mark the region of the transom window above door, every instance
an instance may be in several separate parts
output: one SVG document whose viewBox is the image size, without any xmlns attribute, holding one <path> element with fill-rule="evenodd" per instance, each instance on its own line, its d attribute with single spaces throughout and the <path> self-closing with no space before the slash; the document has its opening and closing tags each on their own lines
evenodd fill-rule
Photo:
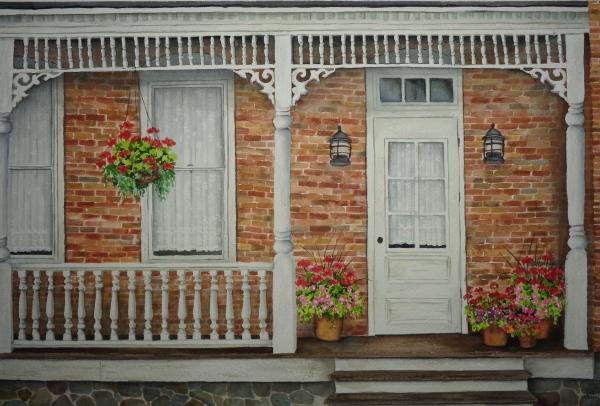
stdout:
<svg viewBox="0 0 600 406">
<path fill-rule="evenodd" d="M 379 80 L 379 102 L 383 104 L 392 103 L 455 103 L 455 86 L 453 78 L 435 77 L 381 77 Z"/>
</svg>

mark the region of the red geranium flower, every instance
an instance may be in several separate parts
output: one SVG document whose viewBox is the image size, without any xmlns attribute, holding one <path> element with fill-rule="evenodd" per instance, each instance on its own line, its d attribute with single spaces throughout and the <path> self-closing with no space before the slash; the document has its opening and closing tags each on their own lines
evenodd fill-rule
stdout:
<svg viewBox="0 0 600 406">
<path fill-rule="evenodd" d="M 302 260 L 298 261 L 298 266 L 304 268 L 308 267 L 310 265 L 310 261 L 303 259 L 305 260 Z M 163 163 L 163 169 L 164 167 L 165 163 L 164 165 Z M 167 169 L 166 167 L 165 169 Z"/>
<path fill-rule="evenodd" d="M 96 165 L 99 169 L 103 169 L 106 165 L 106 163 L 104 159 L 99 159 L 96 164 Z"/>
<path fill-rule="evenodd" d="M 151 127 L 147 129 L 147 133 L 150 134 L 157 134 L 161 131 L 157 128 L 155 127 Z"/>
<path fill-rule="evenodd" d="M 128 169 L 129 168 L 125 165 L 120 165 L 118 168 L 118 170 L 122 173 L 126 173 Z"/>
<path fill-rule="evenodd" d="M 115 157 L 111 155 L 111 156 L 108 157 L 107 160 L 109 164 L 113 164 L 116 160 L 116 158 Z"/>
<path fill-rule="evenodd" d="M 156 159 L 153 157 L 148 157 L 143 160 L 143 163 L 148 164 L 152 164 L 156 163 Z"/>
<path fill-rule="evenodd" d="M 130 123 L 132 122 L 126 120 L 121 124 L 121 128 L 124 129 L 132 129 L 133 127 L 133 123 Z"/>
<path fill-rule="evenodd" d="M 164 168 L 162 169 L 168 170 L 172 170 L 174 169 L 174 165 L 172 163 L 166 162 L 168 163 L 163 163 L 162 167 Z"/>
<path fill-rule="evenodd" d="M 163 139 L 163 143 L 165 146 L 172 147 L 176 145 L 176 142 L 172 139 L 167 137 Z"/>
<path fill-rule="evenodd" d="M 109 137 L 108 143 L 107 143 L 109 147 L 114 147 L 116 145 L 117 141 L 117 139 L 113 137 L 111 137 L 110 139 Z"/>
</svg>

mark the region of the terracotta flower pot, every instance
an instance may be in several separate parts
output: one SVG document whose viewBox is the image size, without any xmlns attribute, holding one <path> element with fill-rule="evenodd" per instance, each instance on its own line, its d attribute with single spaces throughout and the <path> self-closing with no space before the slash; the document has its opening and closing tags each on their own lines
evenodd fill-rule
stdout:
<svg viewBox="0 0 600 406">
<path fill-rule="evenodd" d="M 521 348 L 526 349 L 530 349 L 535 347 L 537 341 L 535 336 L 519 336 L 519 343 Z"/>
<path fill-rule="evenodd" d="M 553 322 L 551 318 L 546 318 L 542 320 L 541 319 L 539 326 L 538 325 L 538 330 L 535 338 L 539 340 L 542 339 L 547 339 L 553 326 Z"/>
<path fill-rule="evenodd" d="M 339 318 L 330 319 L 326 317 L 320 319 L 314 318 L 314 330 L 315 336 L 321 340 L 326 341 L 336 341 L 340 340 L 342 332 L 343 323 L 343 319 Z"/>
<path fill-rule="evenodd" d="M 493 347 L 503 347 L 507 345 L 508 340 L 508 336 L 506 332 L 500 327 L 493 326 L 483 330 L 483 341 L 485 345 Z"/>
</svg>

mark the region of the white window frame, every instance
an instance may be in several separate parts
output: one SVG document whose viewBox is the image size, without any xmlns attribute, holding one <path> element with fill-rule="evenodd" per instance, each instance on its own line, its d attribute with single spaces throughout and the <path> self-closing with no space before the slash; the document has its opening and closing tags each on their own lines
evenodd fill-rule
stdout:
<svg viewBox="0 0 600 406">
<path fill-rule="evenodd" d="M 213 262 L 235 262 L 237 256 L 236 251 L 236 243 L 237 239 L 236 230 L 236 178 L 234 108 L 234 78 L 232 72 L 222 71 L 212 71 L 208 72 L 191 71 L 166 72 L 140 72 L 140 84 L 142 96 L 148 109 L 148 114 L 152 117 L 153 102 L 151 96 L 153 89 L 157 87 L 180 86 L 185 85 L 206 87 L 208 86 L 219 87 L 223 88 L 223 110 L 224 114 L 223 133 L 226 138 L 224 142 L 224 161 L 225 165 L 224 176 L 225 184 L 223 189 L 225 208 L 224 219 L 222 227 L 223 239 L 222 255 L 184 255 L 158 256 L 153 254 L 152 245 L 152 187 L 142 200 L 142 219 L 141 250 L 143 262 L 196 262 L 200 261 Z M 146 129 L 149 125 L 143 105 L 139 105 L 140 119 L 142 131 Z M 177 134 L 164 134 L 174 138 L 177 142 Z M 156 123 L 159 128 L 160 123 Z"/>
<path fill-rule="evenodd" d="M 63 263 L 65 256 L 64 208 L 64 108 L 64 86 L 63 77 L 61 76 L 51 80 L 52 92 L 52 130 L 54 135 L 54 139 L 52 145 L 53 150 L 52 181 L 52 188 L 54 208 L 53 229 L 53 251 L 52 255 L 26 255 L 10 256 L 9 263 Z M 36 97 L 34 93 L 28 97 Z M 10 137 L 15 136 L 13 133 Z M 9 173 L 11 169 L 9 165 Z M 50 167 L 42 167 L 47 169 Z"/>
</svg>

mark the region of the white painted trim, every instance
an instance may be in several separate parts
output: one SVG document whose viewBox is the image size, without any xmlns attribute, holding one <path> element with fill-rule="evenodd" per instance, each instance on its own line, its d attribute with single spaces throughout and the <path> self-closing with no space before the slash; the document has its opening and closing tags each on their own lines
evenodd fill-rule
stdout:
<svg viewBox="0 0 600 406">
<path fill-rule="evenodd" d="M 224 189 L 224 196 L 227 206 L 224 218 L 226 222 L 223 226 L 223 253 L 221 257 L 211 256 L 153 256 L 151 250 L 151 212 L 152 192 L 150 188 L 142 201 L 142 231 L 141 235 L 142 261 L 147 262 L 196 262 L 200 261 L 211 262 L 233 262 L 237 259 L 236 247 L 237 239 L 236 228 L 237 224 L 236 199 L 235 127 L 234 84 L 233 72 L 218 70 L 212 71 L 148 72 L 140 72 L 140 85 L 143 97 L 146 102 L 150 116 L 152 116 L 152 105 L 150 95 L 150 86 L 156 84 L 165 84 L 218 85 L 223 87 L 223 110 L 225 114 L 224 127 L 224 133 L 226 138 L 225 165 L 225 178 L 227 183 Z M 142 128 L 147 128 L 147 119 L 143 106 L 139 106 L 140 116 Z"/>
<path fill-rule="evenodd" d="M 29 359 L 0 359 L 0 380 L 30 380 L 41 381 L 52 380 L 117 382 L 128 381 L 151 382 L 184 382 L 188 381 L 223 382 L 320 382 L 329 380 L 329 375 L 334 369 L 334 359 L 287 358 L 234 359 L 229 358 L 209 358 L 189 360 L 168 359 L 154 360 L 59 360 Z"/>
<path fill-rule="evenodd" d="M 253 339 L 249 340 L 231 339 L 220 339 L 216 340 L 206 339 L 188 339 L 182 340 L 176 339 L 164 341 L 160 340 L 147 341 L 137 340 L 133 341 L 126 339 L 118 340 L 104 340 L 100 341 L 92 340 L 71 341 L 57 340 L 53 341 L 37 340 L 13 340 L 13 348 L 230 348 L 253 347 L 272 347 L 272 340 L 266 339 Z"/>
<path fill-rule="evenodd" d="M 374 167 L 375 153 L 373 122 L 376 117 L 400 117 L 407 114 L 415 118 L 415 110 L 424 116 L 440 116 L 440 114 L 457 118 L 457 133 L 459 141 L 458 153 L 460 178 L 458 187 L 460 195 L 459 220 L 459 227 L 460 239 L 458 268 L 461 286 L 460 291 L 462 296 L 466 290 L 466 236 L 464 194 L 464 166 L 463 81 L 462 70 L 447 76 L 455 79 L 454 89 L 455 95 L 455 103 L 423 103 L 419 104 L 395 103 L 390 107 L 380 104 L 377 98 L 378 93 L 376 80 L 383 75 L 398 76 L 410 69 L 414 74 L 404 75 L 402 77 L 444 77 L 444 73 L 437 68 L 429 69 L 421 67 L 409 69 L 381 67 L 366 69 L 367 127 L 366 152 L 367 166 L 367 204 L 368 208 L 367 233 L 368 296 L 368 335 L 375 335 L 374 288 L 374 264 L 375 258 L 373 241 L 375 236 L 374 221 L 368 219 L 374 219 L 375 213 L 375 199 L 372 191 L 375 183 L 375 171 Z M 461 331 L 465 334 L 469 332 L 466 317 L 461 317 Z M 446 71 L 456 70 L 446 66 Z M 461 304 L 465 301 L 461 298 Z"/>
</svg>

